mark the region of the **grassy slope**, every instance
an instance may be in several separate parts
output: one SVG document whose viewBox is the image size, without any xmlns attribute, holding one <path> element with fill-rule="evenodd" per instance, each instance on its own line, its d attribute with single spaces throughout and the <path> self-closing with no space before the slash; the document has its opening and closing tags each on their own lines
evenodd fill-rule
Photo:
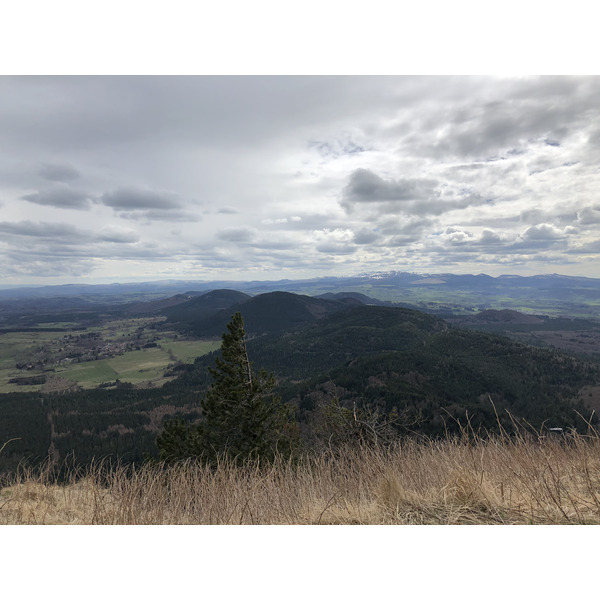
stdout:
<svg viewBox="0 0 600 600">
<path fill-rule="evenodd" d="M 260 468 L 252 464 L 237 468 L 224 462 L 214 471 L 193 463 L 167 468 L 147 466 L 128 473 L 121 469 L 109 471 L 97 464 L 62 486 L 51 484 L 45 474 L 23 473 L 0 492 L 0 524 L 490 524 L 600 524 L 600 439 L 595 435 L 570 437 L 568 442 L 521 437 L 482 440 L 453 439 L 405 443 L 389 450 L 350 447 L 340 452 L 327 451 L 301 459 L 297 465 L 283 462 Z"/>
</svg>

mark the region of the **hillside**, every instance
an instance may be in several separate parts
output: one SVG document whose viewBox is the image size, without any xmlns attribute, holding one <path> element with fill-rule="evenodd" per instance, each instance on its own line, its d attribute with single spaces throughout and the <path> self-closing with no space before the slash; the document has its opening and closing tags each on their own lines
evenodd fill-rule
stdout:
<svg viewBox="0 0 600 600">
<path fill-rule="evenodd" d="M 190 293 L 184 295 L 185 301 L 161 310 L 161 314 L 167 317 L 167 322 L 183 329 L 187 328 L 193 331 L 200 329 L 205 321 L 219 312 L 233 305 L 240 305 L 247 301 L 252 297 L 244 293 L 227 289 L 216 289 L 193 297 Z"/>
<path fill-rule="evenodd" d="M 586 414 L 586 407 L 573 401 L 583 386 L 600 383 L 600 368 L 596 365 L 555 352 L 536 349 L 490 333 L 455 329 L 437 317 L 409 309 L 369 306 L 359 306 L 323 318 L 315 323 L 285 336 L 269 336 L 252 340 L 248 346 L 253 362 L 277 374 L 284 400 L 293 401 L 307 420 L 325 396 L 336 394 L 350 406 L 354 402 L 370 405 L 387 414 L 394 409 L 405 412 L 409 421 L 420 420 L 417 430 L 434 435 L 444 430 L 444 422 L 469 412 L 474 423 L 493 428 L 497 419 L 490 398 L 505 421 L 508 411 L 517 418 L 524 418 L 537 427 L 549 419 L 558 427 L 575 426 L 577 419 L 574 409 Z M 212 357 L 197 359 L 196 366 L 201 369 L 207 366 Z"/>
<path fill-rule="evenodd" d="M 555 349 L 584 357 L 598 362 L 600 358 L 600 322 L 588 319 L 563 317 L 550 317 L 546 315 L 523 314 L 517 311 L 506 310 L 486 310 L 470 315 L 446 315 L 445 319 L 451 324 L 464 328 L 491 332 L 510 337 L 518 341 L 539 347 Z"/>
<path fill-rule="evenodd" d="M 538 324 L 543 322 L 543 319 L 534 315 L 528 315 L 512 310 L 497 310 L 492 309 L 488 310 L 484 310 L 473 317 L 476 321 L 484 323 L 499 323 L 522 324 Z"/>
<path fill-rule="evenodd" d="M 339 300 L 324 299 L 284 292 L 272 292 L 250 297 L 245 294 L 240 294 L 237 300 L 216 311 L 215 303 L 207 303 L 211 308 L 205 309 L 204 299 L 213 295 L 211 293 L 193 299 L 184 304 L 163 312 L 167 315 L 168 320 L 187 333 L 202 336 L 219 336 L 225 331 L 232 314 L 239 311 L 244 317 L 246 331 L 249 336 L 277 332 L 290 331 L 320 319 L 325 316 L 360 304 L 357 300 L 346 298 Z M 235 296 L 227 296 L 227 298 L 233 300 Z"/>
<path fill-rule="evenodd" d="M 367 296 L 364 294 L 356 292 L 339 292 L 335 293 L 329 292 L 315 296 L 321 298 L 335 300 L 339 300 L 352 299 L 357 301 L 361 304 L 383 306 L 391 306 L 394 304 L 388 301 L 384 301 Z"/>
</svg>

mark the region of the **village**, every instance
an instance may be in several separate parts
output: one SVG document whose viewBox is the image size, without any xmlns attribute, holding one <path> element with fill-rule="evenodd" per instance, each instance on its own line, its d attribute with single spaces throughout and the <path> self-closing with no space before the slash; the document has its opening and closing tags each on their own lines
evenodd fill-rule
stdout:
<svg viewBox="0 0 600 600">
<path fill-rule="evenodd" d="M 140 328 L 132 335 L 126 337 L 122 333 L 123 339 L 118 341 L 105 339 L 101 332 L 88 332 L 80 334 L 68 334 L 37 347 L 32 353 L 30 360 L 16 363 L 16 368 L 23 371 L 42 370 L 48 371 L 53 367 L 112 358 L 128 352 L 157 346 L 157 337 L 149 339 L 142 339 L 144 330 Z"/>
</svg>

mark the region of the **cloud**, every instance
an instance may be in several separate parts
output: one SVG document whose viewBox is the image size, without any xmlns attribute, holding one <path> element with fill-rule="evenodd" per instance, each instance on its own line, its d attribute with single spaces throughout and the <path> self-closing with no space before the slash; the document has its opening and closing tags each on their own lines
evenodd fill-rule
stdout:
<svg viewBox="0 0 600 600">
<path fill-rule="evenodd" d="M 392 180 L 385 180 L 368 169 L 361 168 L 354 171 L 350 176 L 349 181 L 344 190 L 341 204 L 347 211 L 351 211 L 355 204 L 375 202 L 400 202 L 428 198 L 434 191 L 436 183 L 431 180 L 408 179 Z"/>
<path fill-rule="evenodd" d="M 102 203 L 118 211 L 141 211 L 150 209 L 152 210 L 165 211 L 183 208 L 182 204 L 175 194 L 168 192 L 162 192 L 148 189 L 134 188 L 119 188 L 119 189 L 103 194 L 101 198 Z"/>
<path fill-rule="evenodd" d="M 102 229 L 98 234 L 96 240 L 103 242 L 108 242 L 122 244 L 136 243 L 140 238 L 138 233 L 132 230 L 111 226 L 109 226 Z"/>
<path fill-rule="evenodd" d="M 555 228 L 554 226 L 547 224 L 540 224 L 542 225 L 529 227 L 521 236 L 522 239 L 528 241 L 553 241 L 563 238 L 563 233 Z"/>
<path fill-rule="evenodd" d="M 353 254 L 357 251 L 357 247 L 353 242 L 355 236 L 351 230 L 343 228 L 330 229 L 326 228 L 312 232 L 312 236 L 310 243 L 306 244 L 308 250 L 313 248 L 318 252 L 322 254 L 329 254 L 333 256 Z"/>
<path fill-rule="evenodd" d="M 253 241 L 256 234 L 255 230 L 245 227 L 233 227 L 224 229 L 218 232 L 216 237 L 221 240 L 231 242 L 236 242 L 245 243 Z"/>
<path fill-rule="evenodd" d="M 352 254 L 356 252 L 356 247 L 349 244 L 338 243 L 334 242 L 324 242 L 319 244 L 314 247 L 318 252 L 328 254 L 335 255 L 339 255 Z"/>
<path fill-rule="evenodd" d="M 463 244 L 472 240 L 473 240 L 473 234 L 467 231 L 452 227 L 448 227 L 442 235 L 442 237 L 440 238 L 453 245 L 459 244 Z"/>
<path fill-rule="evenodd" d="M 411 141 L 412 148 L 437 159 L 447 160 L 451 157 L 474 159 L 486 159 L 513 151 L 525 151 L 530 144 L 543 144 L 553 150 L 561 147 L 580 127 L 589 125 L 589 118 L 597 112 L 592 99 L 600 90 L 600 80 L 596 78 L 554 77 L 537 77 L 520 80 L 487 80 L 491 85 L 481 87 L 482 80 L 478 78 L 448 78 L 452 101 L 435 113 L 431 113 L 427 120 L 417 121 Z M 455 94 L 461 84 L 465 95 L 473 93 L 471 100 L 461 102 Z"/>
<path fill-rule="evenodd" d="M 288 223 L 288 219 L 287 217 L 284 217 L 280 218 L 272 218 L 264 219 L 260 222 L 265 225 L 279 225 L 283 224 Z"/>
<path fill-rule="evenodd" d="M 69 165 L 63 164 L 43 164 L 38 172 L 41 177 L 51 181 L 66 182 L 75 180 L 80 178 L 81 176 L 78 170 Z"/>
<path fill-rule="evenodd" d="M 567 253 L 572 254 L 600 254 L 600 240 L 596 240 L 594 241 L 575 245 L 567 250 Z"/>
<path fill-rule="evenodd" d="M 31 250 L 33 245 L 39 242 L 47 243 L 56 243 L 62 246 L 81 245 L 83 249 L 99 242 L 108 242 L 122 244 L 136 243 L 139 239 L 139 235 L 135 231 L 114 226 L 108 226 L 103 228 L 98 232 L 82 229 L 66 223 L 58 223 L 22 221 L 18 222 L 0 222 L 0 232 L 7 236 L 22 238 L 30 238 L 27 248 L 19 246 L 21 252 Z"/>
<path fill-rule="evenodd" d="M 123 219 L 141 221 L 178 222 L 199 222 L 203 219 L 197 214 L 188 210 L 183 200 L 175 193 L 142 188 L 119 188 L 111 192 L 104 193 L 101 197 L 101 203 L 113 209 Z"/>
<path fill-rule="evenodd" d="M 371 244 L 381 239 L 381 234 L 376 231 L 370 230 L 366 228 L 359 229 L 361 230 L 353 232 L 353 243 L 361 245 Z"/>
<path fill-rule="evenodd" d="M 443 188 L 435 179 L 418 178 L 384 179 L 370 170 L 361 168 L 356 170 L 350 175 L 348 183 L 343 190 L 340 204 L 347 214 L 351 215 L 360 207 L 364 209 L 372 206 L 376 206 L 376 212 L 371 214 L 370 219 L 376 219 L 377 215 L 402 213 L 417 215 L 440 215 L 447 212 L 472 206 L 483 204 L 486 200 L 479 194 L 473 193 L 468 189 L 460 188 L 456 190 Z"/>
<path fill-rule="evenodd" d="M 491 246 L 496 246 L 502 243 L 502 238 L 496 233 L 488 229 L 484 229 L 482 232 L 479 240 L 482 245 Z"/>
<path fill-rule="evenodd" d="M 600 223 L 600 204 L 599 206 L 589 207 L 584 207 L 578 214 L 578 220 L 580 224 L 585 225 L 594 225 Z"/>
<path fill-rule="evenodd" d="M 308 143 L 308 147 L 312 149 L 316 149 L 319 154 L 323 157 L 330 158 L 338 158 L 342 156 L 355 155 L 366 152 L 365 147 L 349 139 L 345 140 L 337 139 L 332 139 L 327 141 L 321 141 L 313 140 Z"/>
<path fill-rule="evenodd" d="M 138 210 L 140 211 L 128 212 L 120 212 L 119 217 L 123 219 L 139 221 L 177 222 L 189 223 L 194 222 L 199 222 L 203 219 L 199 215 L 183 210 Z"/>
<path fill-rule="evenodd" d="M 46 206 L 52 206 L 58 208 L 63 208 L 83 210 L 89 209 L 91 204 L 91 195 L 84 191 L 72 188 L 65 184 L 58 183 L 52 187 L 38 192 L 21 196 L 22 200 L 33 203 Z"/>
<path fill-rule="evenodd" d="M 4 278 L 14 278 L 29 277 L 40 278 L 49 280 L 66 277 L 73 277 L 77 278 L 89 274 L 93 269 L 95 265 L 94 260 L 85 260 L 79 261 L 54 259 L 50 261 L 47 256 L 29 257 L 20 253 L 9 257 L 13 259 L 9 264 L 0 265 L 0 276 Z"/>
<path fill-rule="evenodd" d="M 0 222 L 0 232 L 8 235 L 22 237 L 58 240 L 66 244 L 77 243 L 81 243 L 89 239 L 89 234 L 72 225 L 64 223 L 36 223 L 29 221 L 21 221 L 19 222 Z"/>
</svg>

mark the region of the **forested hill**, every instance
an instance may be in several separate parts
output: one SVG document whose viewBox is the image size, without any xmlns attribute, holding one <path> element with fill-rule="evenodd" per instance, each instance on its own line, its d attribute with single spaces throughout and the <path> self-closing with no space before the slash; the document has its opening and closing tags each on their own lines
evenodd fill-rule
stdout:
<svg viewBox="0 0 600 600">
<path fill-rule="evenodd" d="M 190 300 L 185 303 L 163 311 L 173 325 L 186 333 L 202 336 L 220 336 L 226 329 L 232 314 L 239 311 L 244 317 L 246 331 L 249 336 L 275 332 L 291 331 L 307 324 L 312 323 L 325 316 L 362 303 L 352 298 L 330 299 L 318 298 L 286 292 L 270 292 L 251 297 L 244 294 L 223 296 L 220 306 L 211 301 L 213 292 Z"/>
<path fill-rule="evenodd" d="M 186 294 L 187 299 L 183 302 L 170 307 L 165 308 L 161 312 L 167 319 L 170 324 L 174 324 L 183 329 L 187 329 L 191 331 L 201 329 L 204 323 L 213 316 L 233 305 L 239 305 L 251 299 L 251 296 L 244 293 L 233 290 L 225 289 L 217 289 L 203 294 L 194 296 L 190 293 Z"/>
<path fill-rule="evenodd" d="M 560 428 L 577 424 L 576 409 L 583 414 L 592 412 L 575 399 L 583 386 L 600 382 L 599 366 L 556 352 L 537 349 L 488 333 L 455 329 L 439 318 L 409 309 L 368 306 L 359 306 L 326 317 L 299 331 L 282 336 L 266 336 L 252 340 L 248 346 L 252 361 L 276 374 L 280 381 L 280 390 L 286 400 L 295 402 L 303 413 L 313 410 L 321 397 L 332 390 L 350 405 L 354 402 L 372 404 L 384 412 L 402 410 L 416 418 L 421 413 L 420 431 L 430 434 L 440 434 L 449 415 L 464 418 L 466 410 L 475 423 L 494 428 L 496 420 L 495 409 L 501 413 L 504 423 L 509 421 L 507 410 L 518 419 L 523 418 L 538 428 L 545 420 Z M 196 364 L 200 368 L 212 358 L 206 357 Z"/>
</svg>

